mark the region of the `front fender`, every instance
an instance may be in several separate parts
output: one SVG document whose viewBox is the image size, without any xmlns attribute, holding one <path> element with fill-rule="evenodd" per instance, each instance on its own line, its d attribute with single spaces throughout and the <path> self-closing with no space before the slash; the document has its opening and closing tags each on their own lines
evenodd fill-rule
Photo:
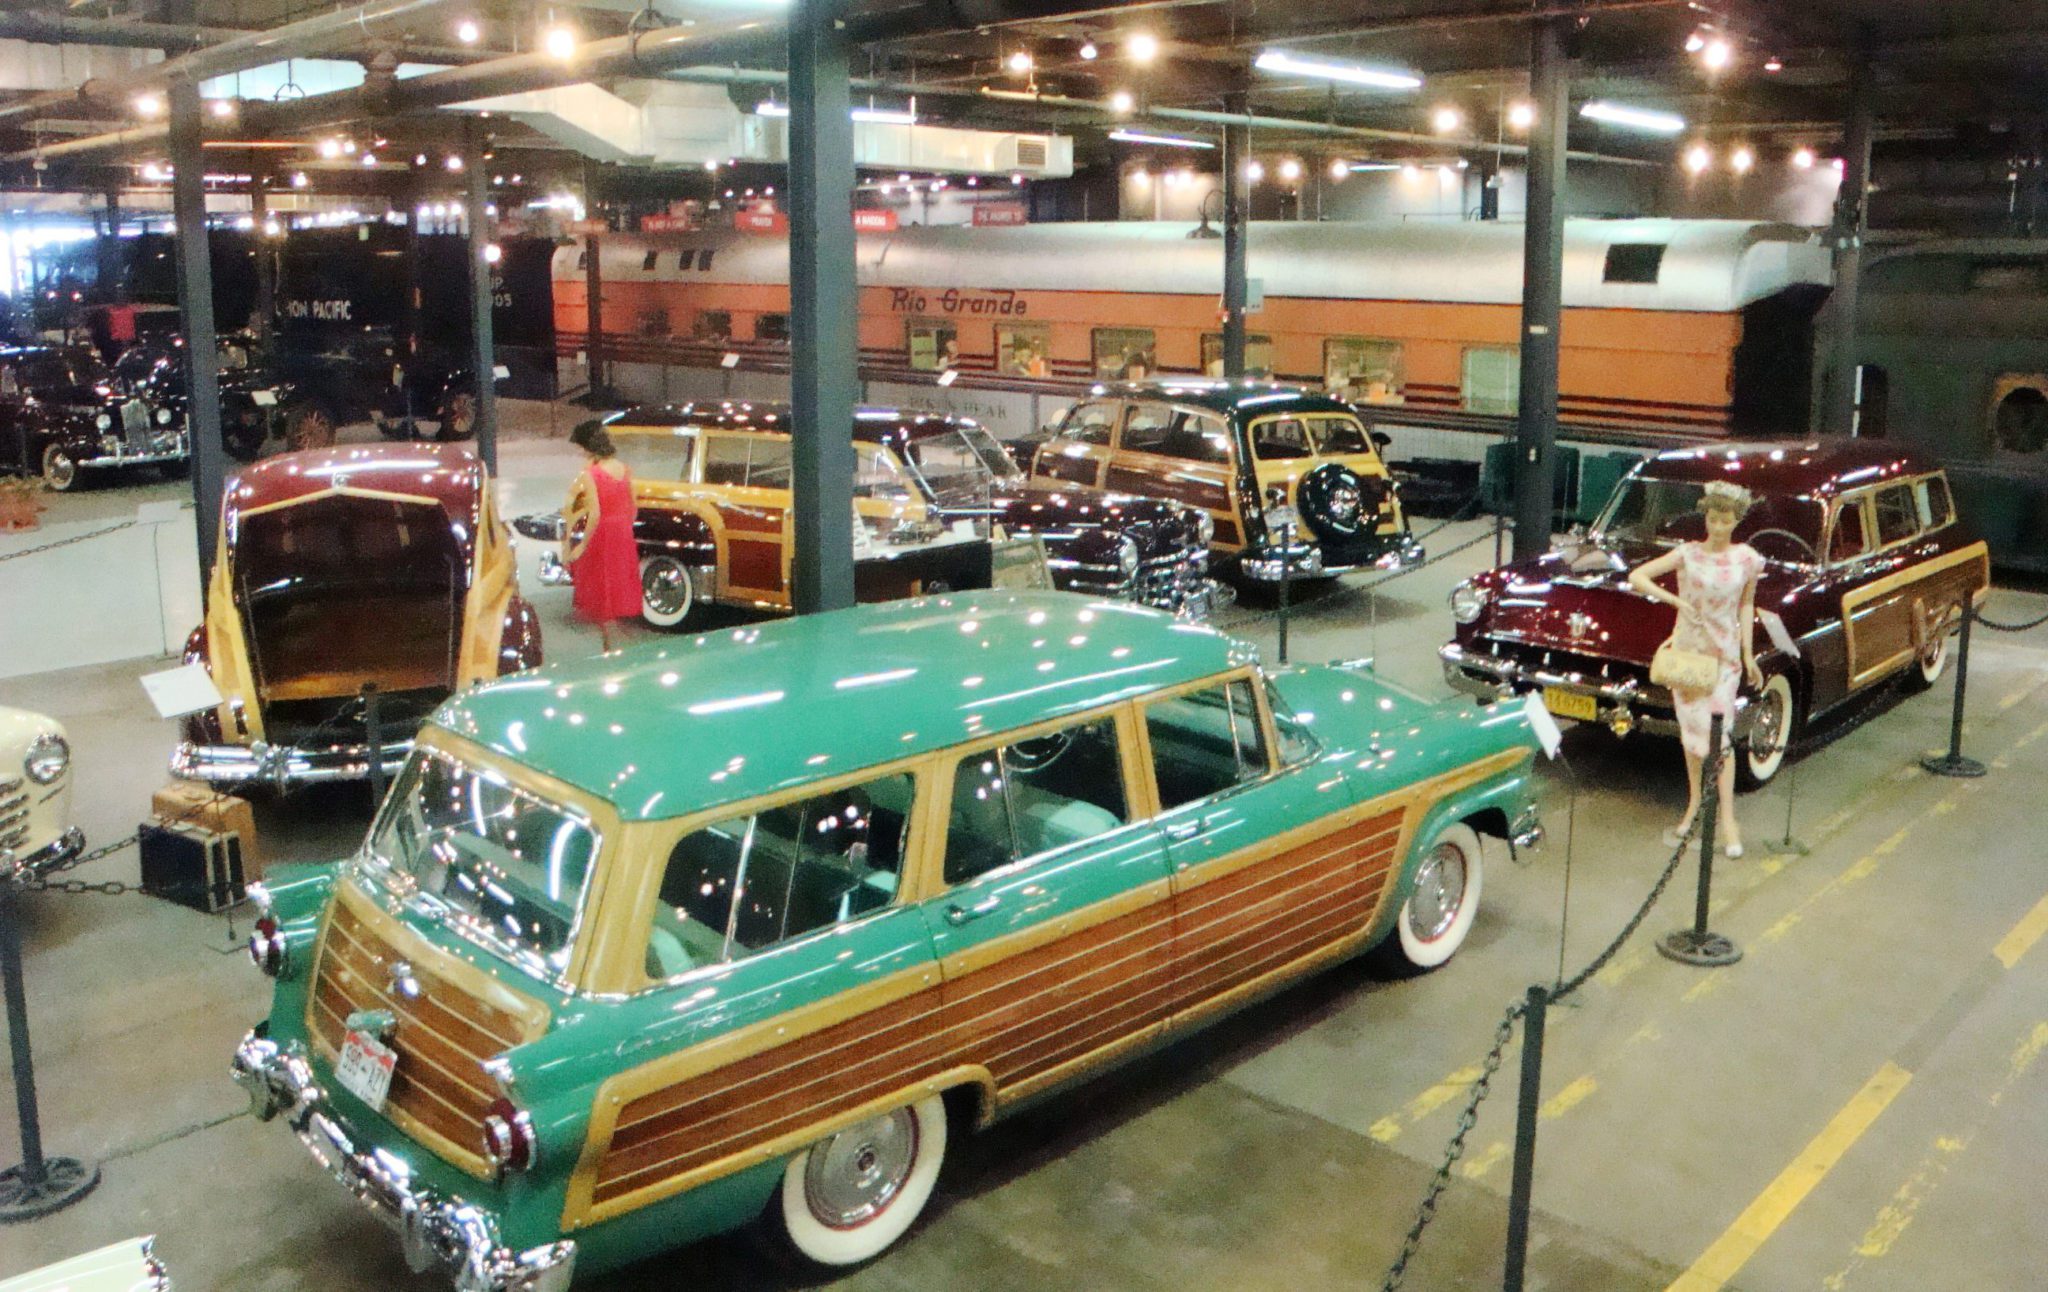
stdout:
<svg viewBox="0 0 2048 1292">
<path fill-rule="evenodd" d="M 1411 895 L 1417 867 L 1427 848 L 1442 830 L 1453 824 L 1470 823 L 1482 834 L 1502 835 L 1502 830 L 1494 827 L 1502 821 L 1510 834 L 1522 823 L 1533 821 L 1538 810 L 1532 753 L 1509 768 L 1444 796 L 1424 813 L 1409 839 L 1399 874 L 1375 917 L 1367 945 L 1376 945 L 1393 931 L 1397 914 Z"/>
</svg>

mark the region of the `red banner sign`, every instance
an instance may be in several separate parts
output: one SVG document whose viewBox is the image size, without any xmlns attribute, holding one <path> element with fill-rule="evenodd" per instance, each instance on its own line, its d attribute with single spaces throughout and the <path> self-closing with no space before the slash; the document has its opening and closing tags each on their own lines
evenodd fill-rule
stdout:
<svg viewBox="0 0 2048 1292">
<path fill-rule="evenodd" d="M 857 231 L 868 232 L 892 232 L 898 230 L 898 214 L 892 209 L 856 209 L 853 213 L 854 226 Z"/>
<path fill-rule="evenodd" d="M 787 216 L 782 212 L 771 210 L 738 210 L 733 213 L 733 227 L 741 231 L 756 233 L 779 234 L 788 232 Z"/>
<path fill-rule="evenodd" d="M 694 227 L 693 221 L 686 216 L 671 214 L 650 214 L 640 217 L 640 228 L 643 233 L 670 233 L 691 231 Z"/>
<path fill-rule="evenodd" d="M 972 226 L 1006 226 L 1023 225 L 1029 222 L 1028 209 L 1023 203 L 1009 202 L 986 202 L 976 204 L 972 209 Z"/>
</svg>

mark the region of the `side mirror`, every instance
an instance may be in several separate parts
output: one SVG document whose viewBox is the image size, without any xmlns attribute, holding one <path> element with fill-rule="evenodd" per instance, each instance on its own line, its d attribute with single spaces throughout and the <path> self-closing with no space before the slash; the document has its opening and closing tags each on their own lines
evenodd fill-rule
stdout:
<svg viewBox="0 0 2048 1292">
<path fill-rule="evenodd" d="M 1392 444 L 1392 435 L 1376 429 L 1369 432 L 1371 440 L 1377 450 L 1383 451 Z"/>
</svg>

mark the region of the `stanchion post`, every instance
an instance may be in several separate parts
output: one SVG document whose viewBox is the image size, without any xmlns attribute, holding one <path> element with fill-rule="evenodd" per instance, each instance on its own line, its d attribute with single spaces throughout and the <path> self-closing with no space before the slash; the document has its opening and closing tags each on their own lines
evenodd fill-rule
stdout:
<svg viewBox="0 0 2048 1292">
<path fill-rule="evenodd" d="M 1503 1292 L 1523 1292 L 1529 1240 L 1536 1135 L 1541 1096 L 1541 1069 L 1549 991 L 1541 985 L 1529 986 L 1522 1017 L 1523 1042 L 1504 1270 Z"/>
<path fill-rule="evenodd" d="M 1292 556 L 1294 541 L 1294 527 L 1292 523 L 1280 525 L 1281 543 L 1281 555 L 1278 592 L 1278 658 L 1280 665 L 1287 666 L 1289 657 L 1289 621 Z"/>
<path fill-rule="evenodd" d="M 28 1221 L 61 1209 L 88 1194 L 99 1182 L 99 1169 L 70 1158 L 46 1158 L 43 1154 L 20 951 L 16 884 L 11 880 L 0 879 L 0 979 L 4 979 L 4 998 L 23 1157 L 21 1164 L 0 1170 L 0 1224 Z M 0 854 L 11 863 L 11 855 Z"/>
<path fill-rule="evenodd" d="M 1921 759 L 1922 768 L 1932 774 L 1957 778 L 1975 778 L 1985 776 L 1987 768 L 1982 763 L 1961 753 L 1972 623 L 1976 616 L 1973 600 L 1966 598 L 1963 610 L 1953 699 L 1950 746 L 1946 754 L 1930 754 Z"/>
<path fill-rule="evenodd" d="M 1694 926 L 1669 933 L 1657 943 L 1659 951 L 1669 959 L 1701 967 L 1716 967 L 1734 964 L 1743 953 L 1730 939 L 1709 930 L 1711 883 L 1722 762 L 1728 751 L 1724 747 L 1724 718 L 1717 714 L 1711 718 L 1709 750 L 1700 772 L 1700 862 Z"/>
<path fill-rule="evenodd" d="M 364 711 L 365 741 L 368 763 L 368 778 L 374 807 L 382 803 L 384 796 L 384 772 L 382 766 L 382 736 L 379 705 L 379 693 L 376 683 L 365 683 L 362 692 Z"/>
</svg>

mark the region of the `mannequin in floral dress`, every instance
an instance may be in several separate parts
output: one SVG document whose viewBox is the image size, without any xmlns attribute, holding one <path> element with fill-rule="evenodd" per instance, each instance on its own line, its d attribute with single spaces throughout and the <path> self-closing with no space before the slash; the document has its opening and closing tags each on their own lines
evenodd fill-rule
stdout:
<svg viewBox="0 0 2048 1292">
<path fill-rule="evenodd" d="M 1730 858 L 1744 853 L 1734 811 L 1734 760 L 1731 735 L 1737 690 L 1743 677 L 1760 690 L 1764 680 L 1754 657 L 1755 592 L 1764 561 L 1752 547 L 1730 541 L 1753 499 L 1740 485 L 1716 480 L 1707 484 L 1698 506 L 1704 517 L 1706 540 L 1685 543 L 1631 571 L 1630 586 L 1643 595 L 1676 608 L 1678 616 L 1673 638 L 1676 648 L 1713 655 L 1721 662 L 1717 682 L 1709 692 L 1674 691 L 1672 697 L 1678 718 L 1689 783 L 1688 806 L 1678 825 L 1665 833 L 1666 842 L 1675 846 L 1702 807 L 1702 766 L 1709 749 L 1711 718 L 1718 714 L 1723 718 L 1725 753 L 1718 779 L 1719 820 L 1717 834 Z M 1677 594 L 1658 586 L 1657 580 L 1676 571 Z"/>
</svg>

